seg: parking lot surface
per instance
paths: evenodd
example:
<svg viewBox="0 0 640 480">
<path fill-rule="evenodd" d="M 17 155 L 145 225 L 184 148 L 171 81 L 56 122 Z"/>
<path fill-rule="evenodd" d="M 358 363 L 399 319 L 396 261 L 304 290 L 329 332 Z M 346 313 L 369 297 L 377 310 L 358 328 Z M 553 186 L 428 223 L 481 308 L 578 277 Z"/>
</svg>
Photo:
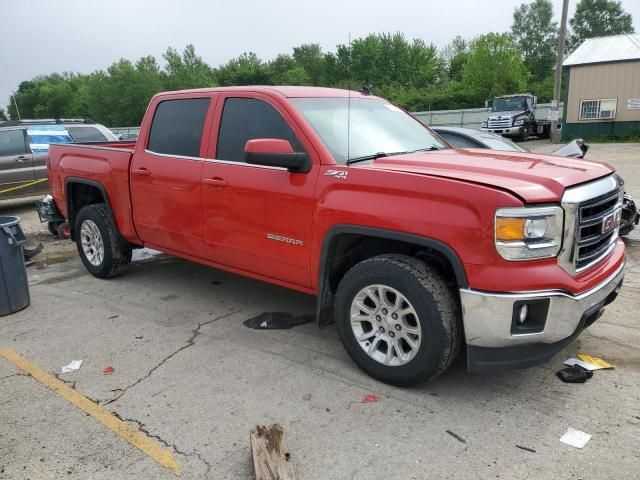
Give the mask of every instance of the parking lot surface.
<svg viewBox="0 0 640 480">
<path fill-rule="evenodd" d="M 0 319 L 0 346 L 17 352 L 171 452 L 186 479 L 253 478 L 249 432 L 254 425 L 280 423 L 299 479 L 637 479 L 640 468 L 640 293 L 640 235 L 635 232 L 626 241 L 628 256 L 624 286 L 618 299 L 595 324 L 546 365 L 521 371 L 487 375 L 468 375 L 463 354 L 444 375 L 417 388 L 403 389 L 382 384 L 366 376 L 347 358 L 333 326 L 321 329 L 311 322 L 286 330 L 253 330 L 242 322 L 265 312 L 287 312 L 295 315 L 314 314 L 315 298 L 146 250 L 138 251 L 127 274 L 110 280 L 98 280 L 85 271 L 70 242 L 52 240 L 27 201 L 0 206 L 0 215 L 20 215 L 31 244 L 45 242 L 45 249 L 28 268 L 32 304 L 25 310 Z M 174 474 L 58 394 L 0 356 L 0 479 L 172 479 Z M 640 199 L 640 144 L 605 144 L 592 146 L 587 158 L 612 163 L 626 180 L 627 191 Z M 563 359 L 579 353 L 602 357 L 617 367 L 598 372 L 585 384 L 563 384 L 555 375 Z M 558 442 L 569 426 L 593 436 L 582 450 Z M 79 371 L 60 375 L 60 368 L 73 360 L 84 360 Z M 553 150 L 546 142 L 528 142 L 537 151 Z M 363 403 L 368 394 L 380 396 L 377 401 Z M 105 376 L 104 368 L 111 366 L 114 372 Z"/>
</svg>

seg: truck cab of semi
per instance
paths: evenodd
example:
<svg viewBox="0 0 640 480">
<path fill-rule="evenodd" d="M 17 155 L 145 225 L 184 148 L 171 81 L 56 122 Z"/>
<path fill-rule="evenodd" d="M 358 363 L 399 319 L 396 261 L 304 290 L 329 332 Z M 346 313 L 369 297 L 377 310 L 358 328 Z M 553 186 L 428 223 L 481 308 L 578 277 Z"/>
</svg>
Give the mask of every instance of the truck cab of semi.
<svg viewBox="0 0 640 480">
<path fill-rule="evenodd" d="M 520 141 L 526 140 L 529 136 L 534 135 L 540 136 L 544 138 L 548 138 L 550 130 L 550 121 L 536 119 L 535 112 L 537 105 L 537 97 L 529 93 L 494 97 L 492 104 L 491 113 L 486 121 L 482 123 L 482 130 L 514 138 Z"/>
</svg>

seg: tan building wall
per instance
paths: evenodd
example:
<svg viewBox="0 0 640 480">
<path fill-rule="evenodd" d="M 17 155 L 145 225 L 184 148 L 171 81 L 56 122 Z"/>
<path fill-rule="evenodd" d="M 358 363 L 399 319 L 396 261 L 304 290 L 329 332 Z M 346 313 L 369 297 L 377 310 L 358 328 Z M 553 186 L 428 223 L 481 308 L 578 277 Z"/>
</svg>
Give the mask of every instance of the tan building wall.
<svg viewBox="0 0 640 480">
<path fill-rule="evenodd" d="M 568 94 L 566 123 L 589 123 L 606 121 L 610 122 L 612 120 L 579 120 L 580 100 L 587 100 L 617 98 L 617 112 L 613 121 L 617 122 L 626 121 L 640 121 L 640 109 L 633 110 L 627 109 L 627 100 L 632 99 L 640 99 L 640 61 L 632 61 L 578 66 L 570 67 Z"/>
</svg>

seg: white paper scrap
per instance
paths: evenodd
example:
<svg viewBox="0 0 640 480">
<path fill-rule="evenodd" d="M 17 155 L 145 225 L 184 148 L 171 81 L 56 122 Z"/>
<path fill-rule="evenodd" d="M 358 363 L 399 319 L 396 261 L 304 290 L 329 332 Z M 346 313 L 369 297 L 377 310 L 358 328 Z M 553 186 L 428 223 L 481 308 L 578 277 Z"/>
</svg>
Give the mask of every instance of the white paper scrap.
<svg viewBox="0 0 640 480">
<path fill-rule="evenodd" d="M 83 361 L 84 360 L 73 360 L 67 365 L 62 367 L 61 372 L 62 373 L 68 373 L 73 372 L 79 370 Z"/>
<path fill-rule="evenodd" d="M 566 433 L 560 438 L 560 441 L 568 445 L 578 448 L 583 448 L 586 444 L 591 438 L 591 435 L 568 426 Z"/>
<path fill-rule="evenodd" d="M 563 362 L 564 365 L 570 366 L 577 365 L 587 370 L 592 371 L 599 369 L 600 368 L 596 366 L 573 357 L 571 357 Z"/>
</svg>

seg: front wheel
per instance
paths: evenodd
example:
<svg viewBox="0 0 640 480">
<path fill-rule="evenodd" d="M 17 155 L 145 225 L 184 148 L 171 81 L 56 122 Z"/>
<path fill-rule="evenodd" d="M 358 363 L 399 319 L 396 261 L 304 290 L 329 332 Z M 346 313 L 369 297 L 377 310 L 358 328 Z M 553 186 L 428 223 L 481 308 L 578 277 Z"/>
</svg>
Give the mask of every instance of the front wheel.
<svg viewBox="0 0 640 480">
<path fill-rule="evenodd" d="M 348 271 L 338 287 L 335 304 L 335 314 L 338 331 L 345 348 L 353 360 L 369 375 L 387 383 L 400 386 L 412 386 L 435 377 L 448 368 L 458 353 L 461 341 L 461 326 L 458 302 L 440 274 L 427 264 L 417 259 L 402 255 L 382 255 L 361 262 Z"/>
<path fill-rule="evenodd" d="M 120 240 L 117 229 L 105 204 L 92 204 L 84 207 L 78 212 L 75 223 L 75 238 L 78 251 L 82 261 L 88 271 L 98 278 L 110 278 L 123 272 L 131 262 L 132 250 L 129 245 Z"/>
</svg>

